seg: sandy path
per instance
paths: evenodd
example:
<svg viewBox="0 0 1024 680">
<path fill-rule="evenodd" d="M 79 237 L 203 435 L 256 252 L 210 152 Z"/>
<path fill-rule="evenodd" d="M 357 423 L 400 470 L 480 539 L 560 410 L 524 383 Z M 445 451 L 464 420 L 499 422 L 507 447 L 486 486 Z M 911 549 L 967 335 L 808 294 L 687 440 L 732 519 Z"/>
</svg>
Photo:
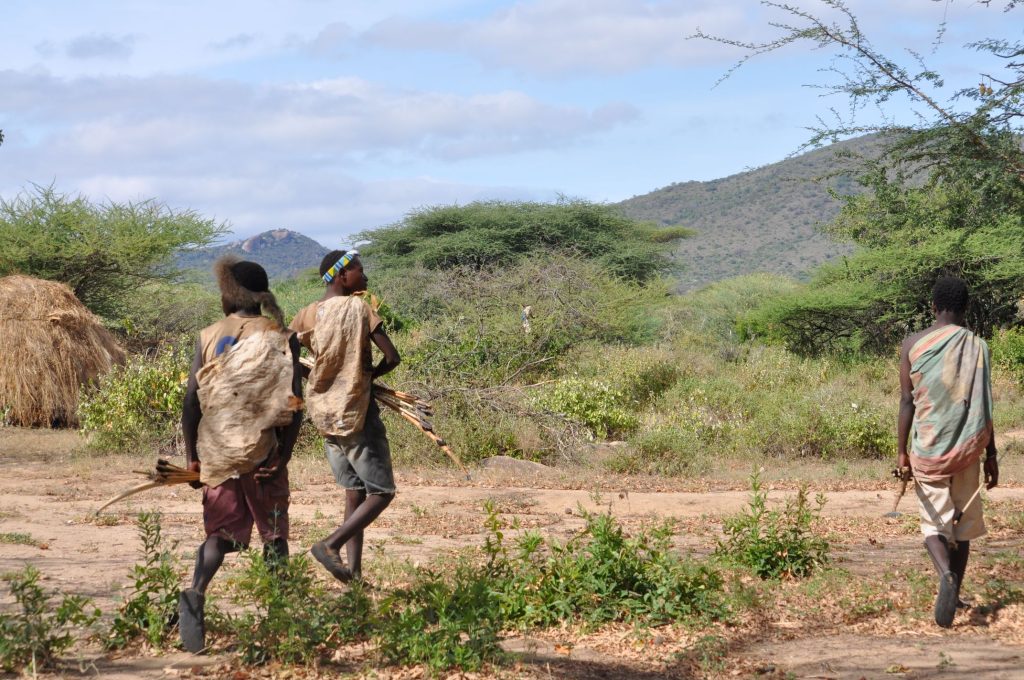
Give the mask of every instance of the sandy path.
<svg viewBox="0 0 1024 680">
<path fill-rule="evenodd" d="M 115 506 L 98 522 L 88 514 L 105 499 L 137 482 L 120 458 L 105 471 L 103 461 L 75 454 L 78 438 L 69 434 L 0 429 L 0 534 L 29 534 L 34 545 L 0 544 L 0 574 L 34 563 L 43 573 L 48 587 L 92 596 L 105 611 L 112 611 L 121 597 L 139 548 L 133 516 L 141 509 L 160 508 L 164 530 L 187 565 L 202 536 L 200 494 L 186 487 L 154 490 Z M 679 520 L 677 547 L 684 552 L 708 553 L 723 516 L 741 509 L 749 497 L 745 491 L 669 492 L 631 491 L 627 479 L 621 491 L 591 491 L 529 486 L 526 478 L 492 473 L 472 486 L 452 486 L 424 481 L 423 477 L 408 472 L 399 476 L 401 492 L 393 505 L 367 533 L 367 575 L 372 581 L 397 561 L 424 562 L 483 543 L 484 502 L 491 501 L 506 523 L 537 529 L 561 539 L 582 527 L 581 511 L 610 511 L 627 527 L 666 518 Z M 765 668 L 776 666 L 800 677 L 955 677 L 998 678 L 1019 677 L 1024 649 L 980 632 L 950 636 L 932 631 L 918 639 L 875 639 L 859 636 L 804 637 L 787 641 L 752 640 L 729 653 Z M 892 565 L 926 568 L 913 516 L 887 520 L 880 516 L 891 507 L 891 489 L 867 488 L 828 492 L 824 515 L 837 531 L 839 560 L 852 572 L 875 575 Z M 293 551 L 304 549 L 341 521 L 341 497 L 319 460 L 297 460 L 293 472 Z M 575 648 L 571 660 L 554 651 L 549 641 L 531 645 L 534 666 L 559 670 L 555 677 L 654 677 L 585 644 Z M 198 665 L 216 664 L 218 658 L 199 660 L 177 653 L 157 658 L 94 659 L 93 677 L 158 678 Z M 999 502 L 1024 503 L 1024 488 L 1001 488 L 991 496 Z M 979 550 L 1020 549 L 1021 543 L 1003 539 Z M 792 492 L 772 491 L 768 498 L 780 504 Z M 900 508 L 913 513 L 916 503 L 909 496 Z M 885 675 L 898 664 L 908 669 L 905 674 Z M 0 610 L 11 602 L 5 593 L 0 596 Z"/>
</svg>

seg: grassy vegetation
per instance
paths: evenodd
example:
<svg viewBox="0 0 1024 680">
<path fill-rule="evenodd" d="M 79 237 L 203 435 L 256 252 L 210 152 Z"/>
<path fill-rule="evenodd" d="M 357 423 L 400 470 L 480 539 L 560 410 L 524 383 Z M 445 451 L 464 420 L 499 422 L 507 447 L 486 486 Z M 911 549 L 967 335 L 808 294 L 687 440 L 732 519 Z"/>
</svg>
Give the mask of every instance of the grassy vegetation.
<svg viewBox="0 0 1024 680">
<path fill-rule="evenodd" d="M 16 606 L 11 613 L 0 613 L 0 669 L 10 672 L 30 672 L 34 677 L 37 672 L 54 666 L 59 656 L 75 643 L 77 629 L 90 627 L 100 616 L 99 609 L 90 608 L 90 599 L 81 596 L 46 592 L 40 584 L 40 572 L 30 565 L 19 571 L 5 576 Z"/>
<path fill-rule="evenodd" d="M 31 534 L 23 532 L 5 532 L 0 534 L 0 543 L 6 544 L 17 545 L 37 546 L 39 543 Z"/>
</svg>

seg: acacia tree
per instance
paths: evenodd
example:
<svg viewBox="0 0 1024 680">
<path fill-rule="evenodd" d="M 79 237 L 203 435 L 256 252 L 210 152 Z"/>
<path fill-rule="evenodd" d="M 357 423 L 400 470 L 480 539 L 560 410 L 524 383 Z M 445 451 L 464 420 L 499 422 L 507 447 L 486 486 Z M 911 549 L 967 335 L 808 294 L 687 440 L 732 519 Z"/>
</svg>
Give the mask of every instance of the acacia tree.
<svg viewBox="0 0 1024 680">
<path fill-rule="evenodd" d="M 816 87 L 845 96 L 850 107 L 843 113 L 832 109 L 833 123 L 819 117 L 808 144 L 813 146 L 860 134 L 875 133 L 885 142 L 882 156 L 862 162 L 859 180 L 870 191 L 860 196 L 846 196 L 841 214 L 825 231 L 858 247 L 852 256 L 818 269 L 811 284 L 760 309 L 744 322 L 747 332 L 778 337 L 798 351 L 813 352 L 843 349 L 886 350 L 908 331 L 928 321 L 928 290 L 938 274 L 951 273 L 964 277 L 973 290 L 972 325 L 983 333 L 1016 320 L 1017 301 L 1024 297 L 1024 195 L 1024 43 L 982 38 L 967 46 L 996 56 L 1003 63 L 999 73 L 978 73 L 978 83 L 963 87 L 943 101 L 936 92 L 945 84 L 942 75 L 927 67 L 921 55 L 909 51 L 901 61 L 878 50 L 864 33 L 856 17 L 841 0 L 820 0 L 819 7 L 828 17 L 791 4 L 762 2 L 788 18 L 773 25 L 781 34 L 762 43 L 736 41 L 699 32 L 695 36 L 746 49 L 746 55 L 724 77 L 757 56 L 804 42 L 833 55 L 825 71 L 834 79 Z M 868 105 L 886 109 L 899 96 L 912 104 L 911 120 L 861 124 L 857 119 Z M 1003 8 L 1010 12 L 1017 3 L 1011 2 Z"/>
<path fill-rule="evenodd" d="M 187 210 L 175 211 L 153 200 L 131 203 L 94 204 L 85 197 L 61 194 L 50 187 L 37 187 L 8 200 L 0 199 L 0 275 L 19 273 L 66 283 L 90 310 L 108 318 L 118 316 L 129 293 L 145 283 L 169 279 L 178 274 L 171 257 L 181 249 L 204 246 L 226 231 L 226 226 Z"/>
</svg>

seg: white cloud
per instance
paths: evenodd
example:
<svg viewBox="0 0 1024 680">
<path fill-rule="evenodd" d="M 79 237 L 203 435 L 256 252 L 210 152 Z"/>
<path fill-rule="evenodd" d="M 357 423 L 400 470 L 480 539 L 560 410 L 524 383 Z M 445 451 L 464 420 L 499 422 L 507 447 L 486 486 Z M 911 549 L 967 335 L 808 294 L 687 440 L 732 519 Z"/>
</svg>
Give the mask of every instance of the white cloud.
<svg viewBox="0 0 1024 680">
<path fill-rule="evenodd" d="M 237 153 L 247 156 L 280 153 L 328 154 L 351 157 L 358 154 L 399 153 L 447 160 L 571 144 L 634 119 L 638 113 L 628 105 L 615 103 L 589 111 L 579 107 L 548 104 L 516 90 L 470 95 L 395 89 L 350 77 L 296 84 L 251 86 L 235 82 L 182 77 L 62 79 L 7 71 L 0 73 L 0 91 L 4 91 L 8 127 L 48 125 L 57 130 L 48 141 L 84 158 L 162 160 L 176 151 L 199 153 L 205 158 L 213 148 L 218 156 Z"/>
<path fill-rule="evenodd" d="M 337 78 L 287 84 L 252 84 L 179 76 L 78 78 L 61 79 L 44 72 L 0 71 L 0 90 L 6 93 L 0 108 L 8 141 L 0 149 L 0 194 L 10 195 L 31 183 L 54 184 L 61 191 L 83 192 L 94 199 L 131 200 L 152 197 L 231 221 L 240 233 L 282 225 L 312 232 L 336 225 L 349 231 L 390 221 L 417 205 L 506 195 L 520 198 L 529 193 L 512 188 L 496 189 L 471 183 L 408 177 L 407 166 L 451 161 L 570 146 L 633 120 L 638 113 L 627 104 L 613 103 L 592 108 L 550 104 L 515 90 L 466 95 L 389 87 L 358 78 Z M 385 170 L 381 179 L 358 179 L 369 166 Z"/>
<path fill-rule="evenodd" d="M 686 40 L 699 27 L 711 32 L 743 37 L 751 20 L 751 8 L 732 3 L 702 1 L 685 3 L 650 0 L 559 0 L 542 2 L 533 0 L 504 7 L 481 19 L 453 22 L 392 18 L 378 23 L 363 34 L 362 39 L 374 44 L 394 49 L 415 49 L 459 52 L 472 55 L 489 65 L 552 75 L 588 73 L 621 73 L 649 66 L 685 66 L 731 56 L 733 52 L 720 46 L 711 49 L 707 42 Z"/>
</svg>

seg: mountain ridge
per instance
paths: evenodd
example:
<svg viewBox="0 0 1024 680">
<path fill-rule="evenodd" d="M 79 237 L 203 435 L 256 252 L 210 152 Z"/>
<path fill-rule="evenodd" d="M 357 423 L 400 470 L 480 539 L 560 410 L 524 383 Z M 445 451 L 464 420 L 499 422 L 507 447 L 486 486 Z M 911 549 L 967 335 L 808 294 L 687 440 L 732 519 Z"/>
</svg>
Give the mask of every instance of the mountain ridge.
<svg viewBox="0 0 1024 680">
<path fill-rule="evenodd" d="M 693 289 L 721 279 L 748 273 L 763 271 L 803 278 L 816 266 L 850 252 L 849 246 L 833 241 L 819 230 L 820 226 L 832 220 L 839 212 L 842 202 L 830 195 L 829 188 L 840 194 L 856 194 L 864 191 L 847 171 L 853 169 L 858 158 L 878 156 L 882 141 L 876 136 L 869 135 L 840 142 L 763 166 L 714 180 L 678 182 L 617 203 L 627 216 L 669 226 L 679 225 L 697 230 L 696 236 L 680 242 L 675 252 L 683 264 L 679 286 L 681 290 Z"/>
<path fill-rule="evenodd" d="M 181 252 L 176 256 L 176 264 L 180 269 L 197 272 L 203 280 L 212 280 L 211 268 L 216 259 L 226 254 L 234 254 L 262 265 L 272 280 L 281 280 L 290 278 L 305 270 L 318 267 L 321 259 L 330 251 L 318 242 L 298 232 L 283 228 L 265 231 L 249 237 L 222 244 Z"/>
</svg>

